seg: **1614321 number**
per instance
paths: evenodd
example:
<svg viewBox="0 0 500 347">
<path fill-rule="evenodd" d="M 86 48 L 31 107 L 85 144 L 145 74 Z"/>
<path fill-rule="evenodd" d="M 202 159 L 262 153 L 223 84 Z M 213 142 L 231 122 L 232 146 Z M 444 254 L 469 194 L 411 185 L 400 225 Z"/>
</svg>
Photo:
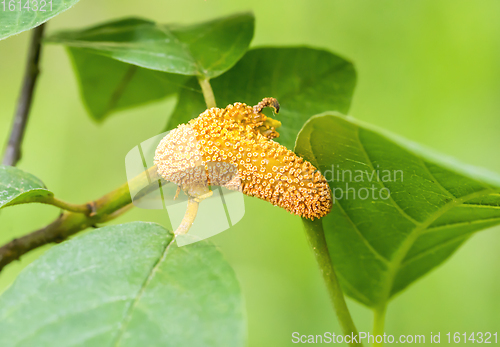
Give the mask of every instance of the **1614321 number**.
<svg viewBox="0 0 500 347">
<path fill-rule="evenodd" d="M 27 1 L 19 0 L 2 0 L 0 3 L 2 6 L 3 11 L 8 11 L 12 12 L 15 11 L 26 11 L 41 12 L 52 11 L 52 0 L 47 1 L 45 0 L 25 0 Z"/>
<path fill-rule="evenodd" d="M 448 337 L 448 343 L 484 343 L 488 344 L 493 343 L 498 343 L 498 333 L 496 332 L 492 334 L 491 332 L 487 332 L 465 333 L 467 332 L 461 333 L 457 332 L 453 333 L 450 332 L 445 335 Z"/>
</svg>

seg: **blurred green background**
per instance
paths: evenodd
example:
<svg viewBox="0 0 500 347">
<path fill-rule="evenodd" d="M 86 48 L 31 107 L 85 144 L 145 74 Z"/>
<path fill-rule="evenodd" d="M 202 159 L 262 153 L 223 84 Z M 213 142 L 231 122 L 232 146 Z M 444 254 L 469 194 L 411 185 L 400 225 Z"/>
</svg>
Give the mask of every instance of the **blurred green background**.
<svg viewBox="0 0 500 347">
<path fill-rule="evenodd" d="M 358 75 L 358 82 L 350 114 L 469 163 L 500 172 L 500 6 L 498 0 L 385 0 L 263 1 L 240 2 L 227 0 L 148 0 L 82 0 L 76 6 L 48 23 L 48 33 L 65 28 L 77 28 L 125 16 L 141 16 L 161 22 L 191 23 L 250 9 L 256 16 L 256 31 L 252 46 L 305 45 L 328 49 L 354 62 Z M 97 198 L 126 181 L 124 162 L 125 154 L 140 142 L 161 132 L 175 104 L 173 99 L 118 113 L 102 124 L 91 122 L 82 104 L 69 60 L 62 46 L 44 46 L 41 73 L 19 167 L 36 175 L 60 198 L 77 203 Z M 245 295 L 249 324 L 249 346 L 292 346 L 291 333 L 313 334 L 340 330 L 298 217 L 256 199 L 246 198 L 246 216 L 230 230 L 211 238 L 218 244 L 238 275 Z M 477 234 L 447 262 L 399 295 L 389 306 L 386 331 L 392 335 L 458 332 L 498 331 L 500 319 L 500 228 L 496 227 Z M 0 41 L 0 144 L 6 143 L 23 74 L 29 34 L 23 34 Z M 41 205 L 9 207 L 0 213 L 0 242 L 4 243 L 51 222 L 59 213 L 55 208 Z M 22 268 L 46 250 L 47 246 L 8 266 L 0 275 L 0 293 L 12 282 Z M 168 216 L 162 211 L 134 209 L 114 222 L 119 223 L 137 220 L 157 222 L 169 226 Z M 371 331 L 371 312 L 353 301 L 348 301 L 359 330 Z"/>
</svg>

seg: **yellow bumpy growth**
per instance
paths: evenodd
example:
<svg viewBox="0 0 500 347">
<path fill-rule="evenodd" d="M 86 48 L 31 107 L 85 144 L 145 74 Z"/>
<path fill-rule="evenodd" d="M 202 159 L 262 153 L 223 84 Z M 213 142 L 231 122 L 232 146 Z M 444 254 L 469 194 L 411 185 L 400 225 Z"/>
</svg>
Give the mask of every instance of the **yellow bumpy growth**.
<svg viewBox="0 0 500 347">
<path fill-rule="evenodd" d="M 275 98 L 266 98 L 253 108 L 243 103 L 230 104 L 224 109 L 214 108 L 208 109 L 187 124 L 180 125 L 164 137 L 156 149 L 155 160 L 159 174 L 165 179 L 177 184 L 187 191 L 193 186 L 218 185 L 266 200 L 295 214 L 312 219 L 322 217 L 330 212 L 332 204 L 331 194 L 326 180 L 315 167 L 272 139 L 279 136 L 276 129 L 281 123 L 260 113 L 264 107 L 271 106 L 278 112 L 280 107 Z"/>
</svg>

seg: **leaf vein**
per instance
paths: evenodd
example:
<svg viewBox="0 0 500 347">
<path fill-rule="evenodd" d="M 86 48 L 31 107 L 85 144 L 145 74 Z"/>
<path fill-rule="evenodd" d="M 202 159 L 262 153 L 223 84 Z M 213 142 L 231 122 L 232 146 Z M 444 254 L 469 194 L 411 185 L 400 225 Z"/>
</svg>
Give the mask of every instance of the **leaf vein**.
<svg viewBox="0 0 500 347">
<path fill-rule="evenodd" d="M 357 226 L 349 215 L 346 211 L 341 205 L 339 201 L 337 199 L 336 203 L 339 208 L 341 211 L 346 217 L 356 232 L 360 237 L 363 242 L 366 246 L 376 257 L 377 258 L 382 261 L 387 265 L 390 261 L 374 248 L 373 246 L 368 240 L 361 232 Z"/>
<path fill-rule="evenodd" d="M 389 195 L 389 200 L 393 202 L 394 207 L 400 212 L 400 214 L 411 222 L 416 225 L 420 225 L 423 223 L 416 220 L 405 212 L 393 198 L 392 195 Z M 358 141 L 360 145 L 360 147 L 363 152 L 369 166 L 374 173 L 375 171 L 372 160 L 371 159 L 367 152 L 365 147 L 361 140 L 360 136 L 359 127 L 356 127 L 357 131 L 356 132 Z M 388 189 L 386 190 L 390 191 L 385 185 L 382 181 L 379 180 L 379 182 L 383 188 Z"/>
<path fill-rule="evenodd" d="M 156 263 L 152 268 L 148 276 L 139 290 L 137 294 L 134 299 L 126 310 L 121 325 L 114 342 L 112 345 L 115 347 L 119 346 L 124 333 L 132 317 L 133 312 L 136 306 L 140 300 L 145 290 L 151 281 L 154 277 L 160 266 L 165 259 L 171 246 L 175 241 L 175 236 L 173 236 L 169 243 L 166 246 L 164 251 L 162 255 Z"/>
</svg>

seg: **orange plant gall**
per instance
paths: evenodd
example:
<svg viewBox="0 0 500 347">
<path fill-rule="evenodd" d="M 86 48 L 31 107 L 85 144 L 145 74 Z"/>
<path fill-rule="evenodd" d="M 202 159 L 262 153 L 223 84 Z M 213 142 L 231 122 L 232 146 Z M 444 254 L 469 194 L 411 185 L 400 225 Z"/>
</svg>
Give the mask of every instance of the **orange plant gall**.
<svg viewBox="0 0 500 347">
<path fill-rule="evenodd" d="M 201 186 L 216 185 L 240 191 L 249 196 L 254 196 L 286 209 L 292 213 L 311 219 L 323 217 L 330 212 L 332 204 L 331 194 L 326 180 L 315 167 L 272 139 L 279 136 L 276 130 L 281 123 L 260 113 L 264 107 L 272 107 L 279 113 L 279 105 L 275 98 L 266 98 L 253 108 L 243 103 L 228 105 L 225 109 L 210 108 L 186 124 L 182 124 L 165 136 L 158 146 L 155 155 L 155 163 L 159 173 L 164 179 L 176 183 L 186 191 L 193 186 Z"/>
</svg>

